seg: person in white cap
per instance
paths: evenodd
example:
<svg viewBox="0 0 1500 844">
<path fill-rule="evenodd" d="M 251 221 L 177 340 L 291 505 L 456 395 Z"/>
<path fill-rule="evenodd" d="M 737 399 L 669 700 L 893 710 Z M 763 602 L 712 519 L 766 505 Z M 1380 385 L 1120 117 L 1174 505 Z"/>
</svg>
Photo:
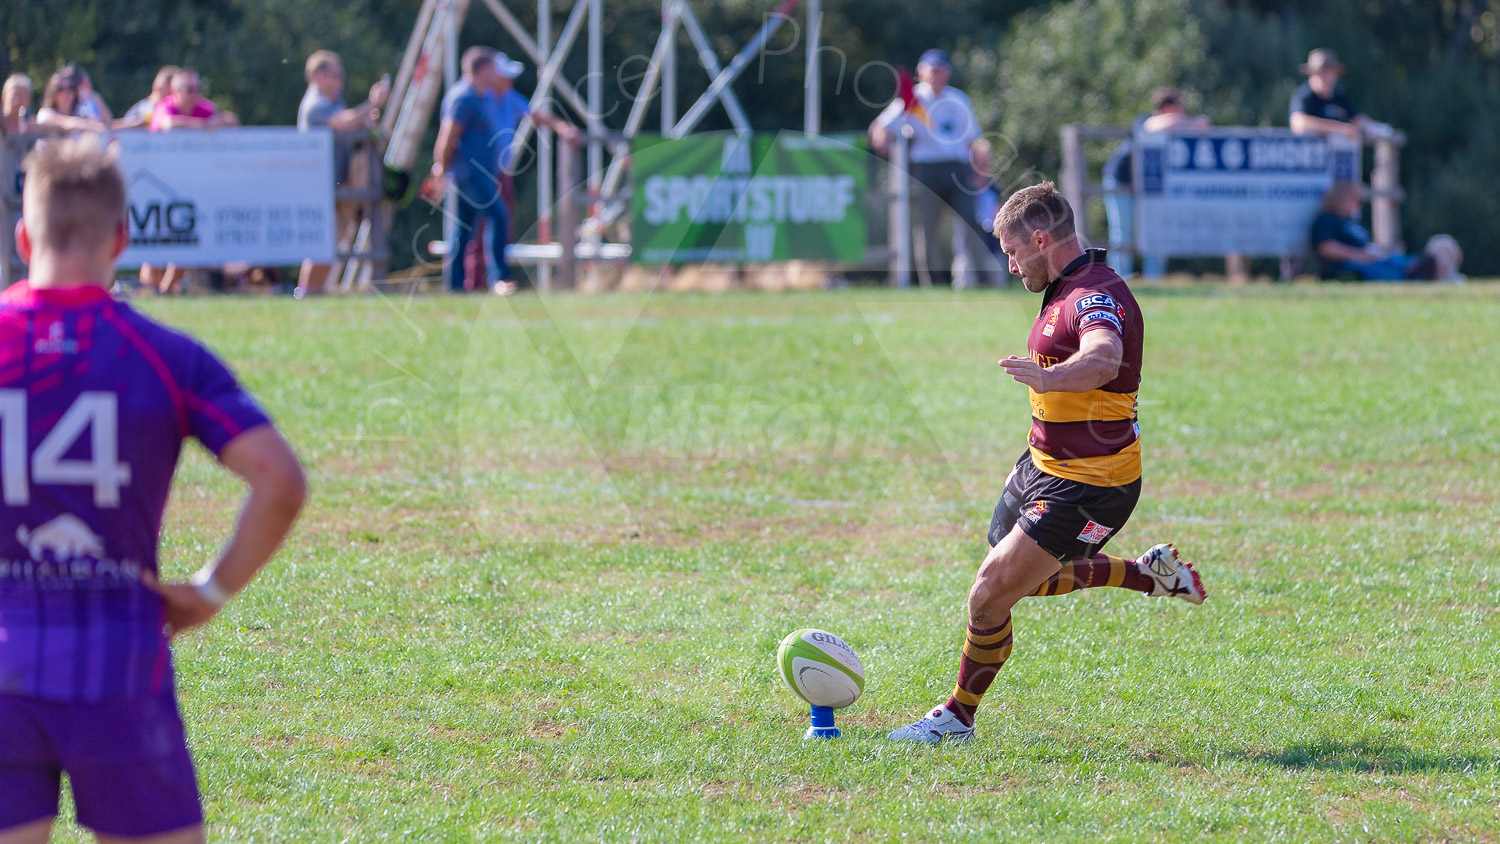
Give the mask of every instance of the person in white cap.
<svg viewBox="0 0 1500 844">
<path fill-rule="evenodd" d="M 543 109 L 531 110 L 528 99 L 514 89 L 514 81 L 526 69 L 522 62 L 510 58 L 504 53 L 496 53 L 493 64 L 495 72 L 493 86 L 484 94 L 492 128 L 493 147 L 496 152 L 499 195 L 506 208 L 509 230 L 505 234 L 507 243 L 513 239 L 515 204 L 514 174 L 517 169 L 517 150 L 514 143 L 521 121 L 529 116 L 535 124 L 551 129 L 567 142 L 576 143 L 580 135 L 577 128 Z M 466 278 L 484 278 L 486 264 L 481 240 L 486 221 L 482 215 L 476 222 L 476 231 L 463 257 Z M 513 285 L 509 283 L 498 291 L 503 293 L 513 289 Z"/>
</svg>

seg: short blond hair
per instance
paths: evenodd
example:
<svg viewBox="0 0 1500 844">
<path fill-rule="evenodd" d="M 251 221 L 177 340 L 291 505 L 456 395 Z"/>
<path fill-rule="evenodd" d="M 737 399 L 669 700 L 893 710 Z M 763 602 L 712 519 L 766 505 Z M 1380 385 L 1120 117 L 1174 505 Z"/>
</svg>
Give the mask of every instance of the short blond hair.
<svg viewBox="0 0 1500 844">
<path fill-rule="evenodd" d="M 305 80 L 310 84 L 313 80 L 315 73 L 329 66 L 336 66 L 341 65 L 341 60 L 338 54 L 329 50 L 318 50 L 309 55 L 305 65 Z"/>
<path fill-rule="evenodd" d="M 61 254 L 82 255 L 93 251 L 109 241 L 125 218 L 127 197 L 124 178 L 118 164 L 117 148 L 93 134 L 85 134 L 77 138 L 54 140 L 39 145 L 24 160 L 23 218 L 33 249 L 44 248 Z"/>
<path fill-rule="evenodd" d="M 1077 237 L 1073 212 L 1068 202 L 1050 180 L 1018 190 L 1009 197 L 996 216 L 993 232 L 998 238 L 1006 233 L 1028 235 L 1033 231 L 1040 230 L 1048 232 L 1056 241 L 1063 241 Z"/>
<path fill-rule="evenodd" d="M 16 88 L 24 88 L 29 92 L 34 92 L 34 87 L 31 78 L 25 74 L 21 73 L 14 73 L 5 79 L 3 85 L 3 89 L 0 89 L 0 97 Z"/>
</svg>

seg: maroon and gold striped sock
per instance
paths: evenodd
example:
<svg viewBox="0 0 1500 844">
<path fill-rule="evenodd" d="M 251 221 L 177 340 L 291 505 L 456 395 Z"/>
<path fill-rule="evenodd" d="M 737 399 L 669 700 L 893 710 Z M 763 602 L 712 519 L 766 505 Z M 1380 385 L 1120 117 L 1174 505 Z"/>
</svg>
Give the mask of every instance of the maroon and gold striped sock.
<svg viewBox="0 0 1500 844">
<path fill-rule="evenodd" d="M 1090 559 L 1076 558 L 1062 565 L 1061 569 L 1038 588 L 1032 596 L 1050 596 L 1067 594 L 1080 589 L 1102 587 L 1118 587 L 1143 592 L 1151 592 L 1155 583 L 1135 560 L 1101 554 Z"/>
<path fill-rule="evenodd" d="M 952 695 L 945 706 L 967 725 L 972 726 L 975 712 L 980 701 L 1011 652 L 1013 643 L 1012 619 L 1008 616 L 1000 626 L 992 629 L 979 629 L 970 624 L 967 628 L 966 640 L 961 654 L 958 680 Z"/>
</svg>

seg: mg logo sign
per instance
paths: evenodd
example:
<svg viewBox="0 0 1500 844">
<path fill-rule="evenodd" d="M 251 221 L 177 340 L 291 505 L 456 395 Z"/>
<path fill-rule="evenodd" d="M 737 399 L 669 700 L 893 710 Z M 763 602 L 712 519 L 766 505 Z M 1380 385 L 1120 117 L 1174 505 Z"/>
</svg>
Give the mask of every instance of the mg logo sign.
<svg viewBox="0 0 1500 844">
<path fill-rule="evenodd" d="M 135 173 L 129 187 L 130 202 L 128 212 L 130 246 L 198 245 L 196 204 L 190 199 L 180 196 L 175 190 L 150 171 L 142 169 Z"/>
</svg>

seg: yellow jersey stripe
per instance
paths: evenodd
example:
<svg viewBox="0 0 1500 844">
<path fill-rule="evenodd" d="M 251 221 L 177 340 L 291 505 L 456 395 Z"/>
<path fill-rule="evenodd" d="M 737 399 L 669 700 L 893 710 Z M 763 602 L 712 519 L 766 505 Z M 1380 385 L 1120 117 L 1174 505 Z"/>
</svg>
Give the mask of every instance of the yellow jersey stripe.
<svg viewBox="0 0 1500 844">
<path fill-rule="evenodd" d="M 1093 457 L 1060 459 L 1049 456 L 1034 447 L 1030 448 L 1032 459 L 1039 470 L 1047 474 L 1096 486 L 1112 486 L 1131 483 L 1139 479 L 1142 475 L 1140 438 L 1136 440 L 1116 454 Z"/>
<path fill-rule="evenodd" d="M 1060 423 L 1095 421 L 1103 422 L 1135 420 L 1137 413 L 1137 392 L 1119 393 L 1096 389 L 1083 393 L 1061 392 L 1040 393 L 1029 391 L 1033 418 L 1043 422 Z"/>
</svg>

